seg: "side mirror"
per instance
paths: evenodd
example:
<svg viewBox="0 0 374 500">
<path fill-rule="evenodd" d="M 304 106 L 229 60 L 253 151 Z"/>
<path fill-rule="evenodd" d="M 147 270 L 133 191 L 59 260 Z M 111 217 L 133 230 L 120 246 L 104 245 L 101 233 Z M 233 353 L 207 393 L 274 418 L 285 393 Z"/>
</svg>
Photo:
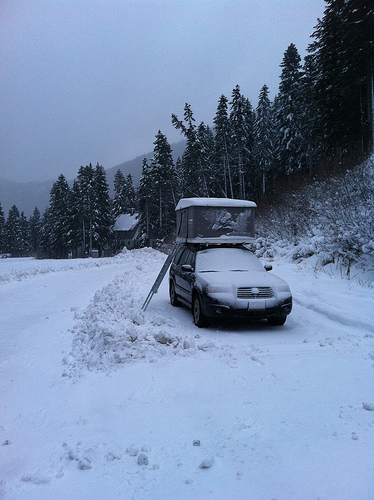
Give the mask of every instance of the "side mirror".
<svg viewBox="0 0 374 500">
<path fill-rule="evenodd" d="M 264 267 L 266 271 L 271 271 L 272 269 L 272 265 L 270 264 L 265 264 Z"/>
<path fill-rule="evenodd" d="M 182 271 L 191 273 L 192 271 L 193 273 L 193 269 L 192 266 L 188 264 L 184 264 L 183 266 L 182 264 Z"/>
</svg>

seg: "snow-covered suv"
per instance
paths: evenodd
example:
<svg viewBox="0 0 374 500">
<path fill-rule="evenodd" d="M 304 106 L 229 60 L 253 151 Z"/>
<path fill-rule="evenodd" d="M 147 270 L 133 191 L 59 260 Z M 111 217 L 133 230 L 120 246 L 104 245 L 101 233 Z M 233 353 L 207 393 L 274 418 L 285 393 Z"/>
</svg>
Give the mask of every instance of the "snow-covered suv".
<svg viewBox="0 0 374 500">
<path fill-rule="evenodd" d="M 224 318 L 245 317 L 253 319 L 267 319 L 271 325 L 283 325 L 292 308 L 292 296 L 288 284 L 280 278 L 266 271 L 272 270 L 270 264 L 264 267 L 255 255 L 243 246 L 210 246 L 183 244 L 177 251 L 170 268 L 169 277 L 169 285 L 170 301 L 173 306 L 184 304 L 192 309 L 194 323 L 199 327 L 207 326 L 210 318 Z"/>
</svg>

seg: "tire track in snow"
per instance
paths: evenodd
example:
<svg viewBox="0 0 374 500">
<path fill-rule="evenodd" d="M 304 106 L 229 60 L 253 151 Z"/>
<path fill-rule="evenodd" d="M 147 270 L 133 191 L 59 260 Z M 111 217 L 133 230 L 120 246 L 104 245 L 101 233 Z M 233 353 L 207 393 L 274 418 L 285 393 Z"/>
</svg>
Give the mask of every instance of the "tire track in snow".
<svg viewBox="0 0 374 500">
<path fill-rule="evenodd" d="M 293 297 L 293 302 L 304 308 L 320 314 L 332 321 L 339 323 L 345 326 L 353 327 L 361 330 L 365 330 L 369 332 L 374 332 L 374 327 L 373 323 L 368 322 L 363 319 L 349 316 L 341 310 L 329 304 L 323 304 L 309 297 L 307 298 L 300 294 L 294 292 Z"/>
</svg>

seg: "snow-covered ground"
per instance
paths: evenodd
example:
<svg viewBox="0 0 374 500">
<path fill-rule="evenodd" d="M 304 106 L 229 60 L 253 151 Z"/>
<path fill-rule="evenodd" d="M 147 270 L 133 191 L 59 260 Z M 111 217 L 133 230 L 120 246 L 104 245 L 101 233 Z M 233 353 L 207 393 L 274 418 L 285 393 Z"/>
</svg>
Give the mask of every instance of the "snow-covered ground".
<svg viewBox="0 0 374 500">
<path fill-rule="evenodd" d="M 294 296 L 294 309 L 283 328 L 266 325 L 218 324 L 204 330 L 194 327 L 189 310 L 169 306 L 166 278 L 144 314 L 140 308 L 166 256 L 151 249 L 129 251 L 111 259 L 63 261 L 38 261 L 30 259 L 2 259 L 0 265 L 0 499 L 55 499 L 247 499 L 256 500 L 374 499 L 374 299 L 372 283 L 365 275 L 347 281 L 333 267 L 317 272 L 311 259 L 296 263 L 283 258 L 273 262 L 273 272 L 288 281 Z"/>
</svg>

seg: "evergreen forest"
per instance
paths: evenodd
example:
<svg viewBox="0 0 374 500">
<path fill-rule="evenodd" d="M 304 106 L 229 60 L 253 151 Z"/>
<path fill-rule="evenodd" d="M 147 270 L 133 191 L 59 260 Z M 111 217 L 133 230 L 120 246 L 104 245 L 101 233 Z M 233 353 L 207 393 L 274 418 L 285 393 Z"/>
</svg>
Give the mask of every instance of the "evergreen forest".
<svg viewBox="0 0 374 500">
<path fill-rule="evenodd" d="M 272 102 L 269 97 L 269 88 L 265 83 L 259 92 L 258 101 L 254 107 L 237 84 L 230 96 L 218 96 L 215 117 L 207 117 L 211 124 L 196 123 L 191 105 L 185 102 L 182 116 L 172 115 L 172 124 L 185 137 L 186 147 L 182 157 L 174 161 L 167 137 L 159 130 L 155 137 L 152 160 L 143 159 L 140 186 L 134 186 L 131 175 L 125 176 L 120 169 L 116 174 L 111 198 L 105 170 L 100 164 L 81 166 L 71 187 L 62 173 L 51 188 L 49 206 L 42 215 L 36 207 L 29 219 L 13 204 L 6 219 L 0 203 L 0 253 L 15 256 L 34 256 L 52 258 L 80 257 L 92 254 L 94 248 L 100 255 L 111 255 L 120 250 L 120 243 L 112 228 L 118 215 L 135 210 L 140 213 L 141 228 L 138 246 L 147 245 L 151 241 L 172 241 L 175 224 L 175 207 L 181 197 L 224 197 L 254 200 L 262 212 L 274 213 L 274 205 L 282 194 L 292 193 L 295 187 L 316 186 L 337 175 L 342 177 L 373 154 L 374 132 L 374 2 L 366 0 L 327 0 L 322 20 L 318 20 L 303 62 L 293 42 L 288 46 L 280 63 L 280 80 L 278 92 Z M 359 181 L 365 184 L 368 180 L 363 177 Z"/>
</svg>

